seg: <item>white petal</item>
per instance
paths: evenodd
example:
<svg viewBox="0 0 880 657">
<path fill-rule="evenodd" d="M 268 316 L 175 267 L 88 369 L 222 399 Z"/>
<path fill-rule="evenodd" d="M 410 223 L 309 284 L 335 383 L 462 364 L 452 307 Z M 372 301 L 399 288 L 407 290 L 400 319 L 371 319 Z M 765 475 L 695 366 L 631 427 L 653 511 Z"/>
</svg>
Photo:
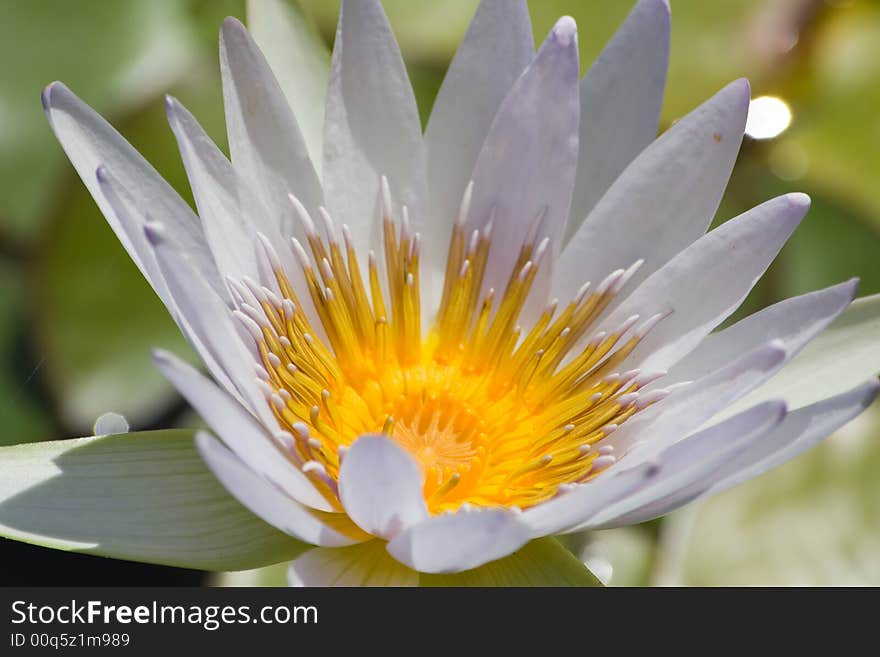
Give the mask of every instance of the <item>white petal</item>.
<svg viewBox="0 0 880 657">
<path fill-rule="evenodd" d="M 825 330 L 818 336 L 774 378 L 735 405 L 729 412 L 734 412 L 769 398 L 784 398 L 791 409 L 796 409 L 842 393 L 855 387 L 867 378 L 876 376 L 880 370 L 880 294 L 858 299 Z"/>
<path fill-rule="evenodd" d="M 585 523 L 602 510 L 664 476 L 665 465 L 655 457 L 699 427 L 721 409 L 765 380 L 781 367 L 785 359 L 785 351 L 779 345 L 771 344 L 757 349 L 725 367 L 678 391 L 628 421 L 605 440 L 623 457 L 613 467 L 596 478 L 560 496 L 526 511 L 523 516 L 536 536 L 553 534 Z"/>
<path fill-rule="evenodd" d="M 196 435 L 196 445 L 201 456 L 220 481 L 239 502 L 272 526 L 300 540 L 320 546 L 335 547 L 351 545 L 359 541 L 336 531 L 320 520 L 317 514 L 304 507 L 258 475 L 211 435 L 202 432 Z"/>
<path fill-rule="evenodd" d="M 307 506 L 324 511 L 333 511 L 332 507 L 315 488 L 308 479 L 271 441 L 257 421 L 243 407 L 191 367 L 167 352 L 158 351 L 153 354 L 156 365 L 208 424 L 248 467 L 277 486 L 290 497 Z"/>
<path fill-rule="evenodd" d="M 732 360 L 744 352 L 749 351 L 771 339 L 781 340 L 790 356 L 797 354 L 805 345 L 831 323 L 852 302 L 858 283 L 857 278 L 838 285 L 785 300 L 746 317 L 728 328 L 708 336 L 689 354 L 672 368 L 662 380 L 664 385 L 686 380 L 694 380 Z"/>
<path fill-rule="evenodd" d="M 324 337 L 302 268 L 296 261 L 290 248 L 283 246 L 286 242 L 275 211 L 269 209 L 254 193 L 251 187 L 204 132 L 192 115 L 174 98 L 166 97 L 166 106 L 169 122 L 175 135 L 211 249 L 221 274 L 240 281 L 246 276 L 276 289 L 275 273 L 263 268 L 257 254 L 263 250 L 258 237 L 261 233 L 271 244 L 279 245 L 274 254 L 298 297 L 300 306 L 322 339 Z M 285 212 L 293 211 L 289 199 L 285 198 Z"/>
<path fill-rule="evenodd" d="M 788 194 L 766 202 L 740 215 L 707 234 L 676 256 L 646 280 L 609 315 L 603 326 L 613 328 L 635 313 L 647 318 L 657 313 L 672 313 L 656 326 L 625 361 L 625 368 L 640 367 L 653 371 L 667 369 L 688 353 L 713 329 L 737 308 L 772 261 L 805 214 L 809 206 L 809 198 L 803 194 Z"/>
<path fill-rule="evenodd" d="M 655 463 L 644 462 L 633 468 L 617 471 L 615 465 L 608 473 L 532 508 L 523 513 L 522 521 L 529 526 L 532 536 L 536 538 L 559 533 L 590 518 L 607 506 L 642 488 L 659 475 L 660 470 Z"/>
<path fill-rule="evenodd" d="M 282 236 L 304 236 L 301 224 L 293 215 L 288 196 L 291 192 L 312 212 L 324 202 L 320 183 L 310 160 L 300 129 L 286 100 L 265 59 L 242 24 L 234 18 L 226 18 L 221 31 L 220 46 L 224 101 L 231 158 L 236 171 L 262 199 L 269 211 L 269 218 Z"/>
<path fill-rule="evenodd" d="M 267 427 L 275 427 L 277 423 L 255 381 L 253 366 L 254 358 L 247 349 L 234 325 L 230 309 L 208 286 L 201 275 L 193 269 L 189 260 L 176 250 L 177 245 L 171 243 L 165 234 L 163 225 L 148 224 L 146 231 L 151 241 L 159 268 L 179 309 L 178 323 L 189 341 L 216 380 L 230 393 L 262 420 Z"/>
<path fill-rule="evenodd" d="M 653 458 L 655 462 L 660 464 L 661 474 L 648 485 L 614 505 L 608 507 L 571 531 L 614 527 L 642 522 L 664 515 L 696 499 L 718 479 L 720 471 L 727 463 L 766 439 L 766 435 L 782 422 L 786 413 L 785 404 L 779 400 L 762 404 L 684 439 Z"/>
<path fill-rule="evenodd" d="M 584 564 L 552 536 L 531 541 L 511 554 L 480 567 L 459 573 L 447 574 L 420 575 L 419 585 L 427 587 L 601 587 L 602 583 L 586 568 Z"/>
<path fill-rule="evenodd" d="M 323 329 L 320 325 L 302 268 L 296 261 L 290 248 L 284 246 L 286 242 L 276 212 L 268 207 L 257 197 L 245 178 L 236 170 L 202 129 L 192 115 L 175 99 L 169 96 L 165 99 L 168 120 L 175 135 L 205 230 L 205 234 L 221 274 L 239 281 L 247 276 L 275 289 L 276 284 L 274 273 L 262 269 L 257 253 L 263 250 L 259 243 L 259 234 L 265 235 L 270 244 L 278 245 L 275 255 L 298 297 L 301 308 L 323 339 Z M 292 212 L 290 201 L 286 196 L 284 214 Z"/>
<path fill-rule="evenodd" d="M 578 168 L 572 205 L 565 238 L 569 240 L 599 200 L 628 164 L 656 138 L 663 97 L 669 54 L 670 14 L 667 0 L 640 0 L 583 79 L 580 90 L 581 112 Z"/>
<path fill-rule="evenodd" d="M 389 555 L 382 541 L 375 540 L 346 548 L 319 548 L 308 551 L 292 562 L 288 571 L 288 582 L 290 586 L 307 587 L 349 587 L 354 586 L 365 587 L 401 587 L 418 586 L 419 576 L 417 572 L 401 564 Z"/>
<path fill-rule="evenodd" d="M 141 209 L 149 209 L 150 218 L 166 224 L 170 238 L 176 242 L 217 293 L 227 295 L 219 276 L 198 220 L 188 205 L 138 152 L 109 124 L 61 83 L 55 82 L 43 91 L 43 105 L 52 128 L 75 168 L 119 239 L 141 271 L 167 305 L 169 301 L 141 225 L 130 225 L 139 215 L 119 216 L 101 192 L 95 171 L 103 165 L 114 174 L 120 185 Z"/>
<path fill-rule="evenodd" d="M 429 573 L 451 573 L 472 569 L 512 553 L 527 543 L 531 538 L 529 530 L 516 513 L 499 509 L 460 509 L 454 513 L 434 516 L 401 532 L 387 546 L 388 552 L 396 559 L 417 571 Z"/>
<path fill-rule="evenodd" d="M 184 254 L 170 250 L 166 251 L 165 262 L 160 262 L 153 245 L 148 242 L 143 227 L 149 219 L 140 205 L 121 185 L 112 172 L 103 166 L 98 169 L 97 176 L 102 195 L 126 227 L 139 230 L 150 251 L 144 254 L 153 262 L 155 281 L 161 283 L 163 299 L 172 317 L 188 341 L 216 379 L 222 386 L 243 401 L 242 394 L 224 365 L 223 357 L 236 353 L 238 339 L 224 331 L 222 323 L 218 325 L 205 318 L 217 309 L 225 314 L 225 303 L 194 268 L 191 260 Z M 179 289 L 180 275 L 165 276 L 165 270 L 183 271 L 182 277 L 189 281 L 186 290 Z M 198 310 L 201 305 L 206 309 L 204 314 Z M 193 302 L 193 294 L 199 298 L 198 302 Z"/>
<path fill-rule="evenodd" d="M 675 445 L 668 451 L 679 450 L 679 459 L 700 460 L 699 451 L 712 451 L 711 436 L 720 436 L 722 444 L 726 436 L 735 446 L 730 449 L 726 447 L 707 466 L 692 470 L 686 479 L 669 484 L 664 491 L 655 491 L 654 499 L 632 499 L 617 506 L 574 530 L 601 529 L 642 522 L 666 514 L 688 503 L 738 485 L 784 463 L 809 449 L 867 408 L 877 396 L 879 384 L 875 379 L 841 395 L 797 410 L 780 417 L 782 421 L 750 429 L 737 425 L 751 416 L 754 420 L 774 406 L 783 407 L 785 402 L 764 402 Z M 666 455 L 660 455 L 660 461 L 666 460 Z M 651 497 L 651 491 L 646 491 L 647 497 Z"/>
<path fill-rule="evenodd" d="M 247 26 L 269 63 L 301 129 L 312 163 L 316 168 L 320 165 L 322 157 L 322 136 L 325 98 L 329 73 L 329 52 L 321 37 L 309 24 L 298 5 L 280 0 L 247 0 Z"/>
<path fill-rule="evenodd" d="M 430 216 L 425 226 L 425 244 L 432 245 L 423 255 L 429 269 L 442 271 L 452 224 L 480 150 L 499 107 L 515 81 L 534 57 L 534 47 L 528 9 L 524 0 L 482 0 L 448 70 L 435 100 L 425 133 Z"/>
<path fill-rule="evenodd" d="M 247 193 L 241 180 L 227 159 L 202 129 L 191 114 L 175 99 L 169 96 L 165 99 L 168 119 L 177 142 L 207 239 L 221 275 L 240 280 L 246 276 L 259 280 L 255 248 L 258 228 L 252 220 L 257 209 L 253 203 L 248 203 Z"/>
<path fill-rule="evenodd" d="M 641 259 L 646 260 L 628 285 L 631 289 L 706 231 L 718 207 L 736 158 L 742 138 L 749 100 L 749 85 L 744 79 L 730 84 L 705 103 L 676 123 L 637 157 L 614 182 L 566 246 L 557 265 L 552 296 L 561 299 L 571 299 L 585 281 L 597 282 L 613 271 Z"/>
<path fill-rule="evenodd" d="M 345 0 L 341 8 L 331 64 L 324 132 L 324 185 L 328 210 L 335 220 L 349 226 L 356 249 L 362 254 L 370 247 L 381 175 L 387 176 L 395 200 L 408 206 L 414 231 L 422 232 L 425 192 L 425 166 L 420 121 L 414 96 L 400 53 L 384 12 L 378 0 Z"/>
<path fill-rule="evenodd" d="M 772 342 L 748 353 L 723 367 L 676 391 L 667 398 L 650 407 L 628 421 L 607 438 L 607 442 L 615 447 L 615 454 L 625 455 L 614 468 L 625 469 L 657 454 L 699 428 L 718 413 L 760 385 L 779 371 L 786 361 L 787 353 L 781 343 Z"/>
<path fill-rule="evenodd" d="M 96 192 L 107 209 L 104 213 L 120 241 L 142 273 L 166 307 L 176 322 L 180 314 L 177 303 L 172 296 L 161 272 L 152 248 L 144 232 L 144 224 L 149 220 L 137 198 L 128 192 L 119 179 L 105 166 L 101 164 L 93 174 L 97 187 Z M 199 220 L 194 217 L 193 221 Z"/>
<path fill-rule="evenodd" d="M 356 439 L 346 452 L 339 473 L 339 486 L 340 500 L 351 519 L 365 531 L 375 536 L 390 538 L 409 525 L 422 521 L 428 514 L 422 491 L 424 476 L 418 465 L 404 449 L 385 435 L 365 435 Z"/>
<path fill-rule="evenodd" d="M 706 494 L 715 494 L 755 477 L 794 458 L 812 447 L 865 410 L 876 399 L 880 385 L 875 378 L 850 391 L 798 409 L 788 414 L 783 423 L 758 443 L 724 464 L 718 475 L 718 479 Z"/>
<path fill-rule="evenodd" d="M 484 292 L 489 288 L 504 289 L 528 229 L 544 214 L 538 239 L 548 235 L 551 239 L 551 255 L 557 252 L 569 210 L 576 166 L 579 107 L 578 90 L 578 58 L 576 26 L 571 18 L 566 17 L 559 20 L 542 45 L 533 62 L 516 82 L 500 108 L 478 157 L 472 177 L 474 186 L 466 232 L 483 228 L 494 214 L 492 242 L 484 277 Z M 543 262 L 535 282 L 535 304 L 544 304 L 553 256 Z"/>
</svg>

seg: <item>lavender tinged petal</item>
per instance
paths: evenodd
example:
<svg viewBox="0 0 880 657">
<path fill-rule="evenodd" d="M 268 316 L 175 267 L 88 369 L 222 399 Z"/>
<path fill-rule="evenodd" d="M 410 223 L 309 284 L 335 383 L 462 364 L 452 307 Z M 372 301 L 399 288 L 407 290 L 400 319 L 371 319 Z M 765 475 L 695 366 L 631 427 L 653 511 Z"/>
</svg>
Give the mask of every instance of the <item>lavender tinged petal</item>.
<svg viewBox="0 0 880 657">
<path fill-rule="evenodd" d="M 220 45 L 224 100 L 231 159 L 236 171 L 265 203 L 269 212 L 267 218 L 273 222 L 275 229 L 266 233 L 278 232 L 282 236 L 304 237 L 301 224 L 294 217 L 287 196 L 292 193 L 312 212 L 323 203 L 323 194 L 319 180 L 310 159 L 297 122 L 267 62 L 242 24 L 234 18 L 226 18 L 221 31 Z"/>
<path fill-rule="evenodd" d="M 196 445 L 201 456 L 227 490 L 243 505 L 271 525 L 295 538 L 316 545 L 335 547 L 351 545 L 359 541 L 336 531 L 320 520 L 318 516 L 286 495 L 279 489 L 260 477 L 229 450 L 207 433 L 199 433 L 196 437 Z"/>
<path fill-rule="evenodd" d="M 442 277 L 451 222 L 456 217 L 462 197 L 482 145 L 500 105 L 516 80 L 534 57 L 534 47 L 528 9 L 524 0 L 482 0 L 448 70 L 435 100 L 425 133 L 430 218 L 425 225 L 425 243 L 438 246 L 425 251 L 426 273 L 437 272 Z"/>
<path fill-rule="evenodd" d="M 666 79 L 669 52 L 670 14 L 667 0 L 640 0 L 583 79 L 580 90 L 581 113 L 578 168 L 572 206 L 566 230 L 566 241 L 571 238 L 599 200 L 629 163 L 656 138 Z"/>
<path fill-rule="evenodd" d="M 729 221 L 707 234 L 676 256 L 647 279 L 609 315 L 603 326 L 612 328 L 634 313 L 650 316 L 656 313 L 672 312 L 654 328 L 626 360 L 624 367 L 640 367 L 650 370 L 667 369 L 691 351 L 713 329 L 738 307 L 773 260 L 805 214 L 809 206 L 809 198 L 803 194 L 788 194 L 764 203 Z"/>
<path fill-rule="evenodd" d="M 503 290 L 529 227 L 543 214 L 537 240 L 549 235 L 551 241 L 551 256 L 557 252 L 569 211 L 577 159 L 578 125 L 580 107 L 578 95 L 578 59 L 576 27 L 572 18 L 564 17 L 558 21 L 544 42 L 534 60 L 515 84 L 499 109 L 480 152 L 473 173 L 474 188 L 467 225 L 467 232 L 482 228 L 494 214 L 493 242 L 483 282 L 484 292 L 491 288 Z M 550 267 L 544 263 L 535 282 L 534 306 L 543 306 L 549 284 Z M 529 310 L 523 318 L 528 322 Z"/>
<path fill-rule="evenodd" d="M 750 95 L 748 81 L 738 80 L 729 85 L 673 126 L 632 161 L 601 198 L 566 246 L 557 265 L 552 297 L 571 298 L 583 282 L 601 280 L 607 273 L 643 258 L 645 261 L 628 286 L 629 291 L 688 245 L 705 233 L 718 207 L 738 153 L 743 133 Z"/>
<path fill-rule="evenodd" d="M 743 319 L 728 328 L 708 336 L 690 353 L 673 367 L 663 379 L 663 386 L 682 381 L 696 379 L 732 360 L 744 352 L 753 349 L 770 339 L 781 340 L 791 356 L 795 355 L 847 308 L 855 296 L 858 280 L 853 279 L 837 285 L 782 301 Z"/>
<path fill-rule="evenodd" d="M 264 427 L 238 403 L 191 367 L 167 352 L 154 352 L 154 361 L 160 370 L 247 467 L 280 488 L 288 496 L 309 507 L 325 511 L 333 511 L 332 507 L 314 487 L 305 475 L 281 453 L 280 447 L 273 444 Z"/>
<path fill-rule="evenodd" d="M 198 220 L 188 205 L 138 152 L 108 123 L 60 82 L 54 82 L 43 91 L 43 105 L 52 128 L 75 168 L 119 239 L 141 271 L 167 305 L 169 301 L 156 270 L 153 259 L 147 254 L 150 250 L 143 233 L 143 224 L 131 225 L 132 220 L 146 221 L 145 215 L 120 217 L 102 193 L 95 172 L 101 165 L 110 170 L 138 207 L 149 210 L 149 218 L 164 223 L 170 237 L 178 244 L 212 288 L 223 297 L 227 295 Z"/>
<path fill-rule="evenodd" d="M 367 253 L 375 226 L 375 212 L 381 175 L 388 178 L 395 199 L 408 207 L 414 231 L 421 232 L 424 220 L 425 164 L 420 122 L 414 95 L 396 41 L 378 0 L 345 0 L 341 9 L 332 59 L 325 117 L 323 175 L 328 210 L 335 221 L 349 225 L 357 253 Z"/>
<path fill-rule="evenodd" d="M 516 513 L 507 510 L 483 508 L 479 509 L 460 509 L 454 513 L 434 516 L 412 526 L 395 536 L 387 545 L 388 552 L 397 560 L 418 571 L 428 573 L 450 573 L 468 570 L 509 555 L 527 543 L 531 537 L 528 528 Z"/>
<path fill-rule="evenodd" d="M 298 5 L 282 0 L 247 0 L 247 22 L 248 28 L 268 61 L 299 125 L 311 160 L 316 169 L 320 166 L 322 157 L 322 133 L 324 117 L 324 107 L 329 71 L 329 52 L 321 36 L 309 23 Z"/>
</svg>

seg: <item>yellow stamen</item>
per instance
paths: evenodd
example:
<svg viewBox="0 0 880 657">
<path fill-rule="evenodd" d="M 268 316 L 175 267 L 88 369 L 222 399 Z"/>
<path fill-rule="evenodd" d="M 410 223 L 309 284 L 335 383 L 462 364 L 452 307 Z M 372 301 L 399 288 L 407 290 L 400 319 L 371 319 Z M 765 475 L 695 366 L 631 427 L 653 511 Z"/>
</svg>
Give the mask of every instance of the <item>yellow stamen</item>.
<svg viewBox="0 0 880 657">
<path fill-rule="evenodd" d="M 274 270 L 274 290 L 253 291 L 260 307 L 240 307 L 256 340 L 261 362 L 260 384 L 289 444 L 286 452 L 338 509 L 336 483 L 345 449 L 362 433 L 383 433 L 405 448 L 424 470 L 424 497 L 432 514 L 467 505 L 527 508 L 555 496 L 563 485 L 586 481 L 615 461 L 604 442 L 612 431 L 640 410 L 636 394 L 642 384 L 637 372 L 615 373 L 644 335 L 630 330 L 638 316 L 606 334 L 587 335 L 612 301 L 627 273 L 619 270 L 590 292 L 587 286 L 559 312 L 554 300 L 532 325 L 520 328 L 521 314 L 548 251 L 548 240 L 537 240 L 543 217 L 537 218 L 499 295 L 484 288 L 494 215 L 485 228 L 467 233 L 462 218 L 453 227 L 439 312 L 425 336 L 421 324 L 420 269 L 421 237 L 411 231 L 404 207 L 399 227 L 386 204 L 382 225 L 386 294 L 374 254 L 368 255 L 365 281 L 347 228 L 342 226 L 342 244 L 330 217 L 321 210 L 328 238 L 322 239 L 307 216 L 303 217 L 311 258 L 297 241 L 293 243 L 322 332 L 314 331 L 284 270 Z M 466 217 L 470 187 L 461 209 Z"/>
</svg>

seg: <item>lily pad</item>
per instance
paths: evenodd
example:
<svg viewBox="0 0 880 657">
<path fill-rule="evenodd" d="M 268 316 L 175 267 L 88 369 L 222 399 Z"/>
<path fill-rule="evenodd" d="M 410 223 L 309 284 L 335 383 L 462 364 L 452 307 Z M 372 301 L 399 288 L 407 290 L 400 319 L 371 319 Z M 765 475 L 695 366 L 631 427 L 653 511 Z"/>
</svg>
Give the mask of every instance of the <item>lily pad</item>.
<svg viewBox="0 0 880 657">
<path fill-rule="evenodd" d="M 203 463 L 195 448 L 192 431 L 167 430 L 37 443 L 0 448 L 0 536 L 59 549 L 146 562 L 209 570 L 252 568 L 295 558 L 306 546 L 266 524 L 233 499 Z"/>
</svg>

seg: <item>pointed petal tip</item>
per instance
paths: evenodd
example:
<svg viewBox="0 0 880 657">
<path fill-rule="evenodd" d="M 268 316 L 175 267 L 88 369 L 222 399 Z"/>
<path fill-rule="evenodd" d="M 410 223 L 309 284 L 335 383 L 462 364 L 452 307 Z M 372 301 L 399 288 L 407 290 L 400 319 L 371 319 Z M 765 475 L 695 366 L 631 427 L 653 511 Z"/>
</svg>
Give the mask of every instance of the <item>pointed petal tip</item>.
<svg viewBox="0 0 880 657">
<path fill-rule="evenodd" d="M 776 423 L 780 422 L 788 413 L 788 403 L 783 399 L 772 399 L 760 405 L 768 408 L 768 419 L 772 419 Z"/>
<path fill-rule="evenodd" d="M 41 103 L 44 111 L 51 125 L 52 121 L 51 113 L 53 106 L 57 105 L 57 95 L 64 93 L 73 95 L 64 83 L 56 80 L 45 86 L 41 93 Z"/>
<path fill-rule="evenodd" d="M 853 400 L 860 408 L 854 416 L 861 413 L 873 404 L 880 393 L 880 377 L 876 375 L 840 396 L 847 397 L 858 396 L 858 401 L 854 398 Z M 827 401 L 833 399 L 833 394 L 820 401 Z"/>
<path fill-rule="evenodd" d="M 634 9 L 633 13 L 641 11 L 655 13 L 657 18 L 668 22 L 671 15 L 671 9 L 669 0 L 639 0 Z"/>
<path fill-rule="evenodd" d="M 163 367 L 171 363 L 174 357 L 169 351 L 161 348 L 153 348 L 151 351 L 151 357 L 155 365 L 161 369 Z"/>
<path fill-rule="evenodd" d="M 245 26 L 241 22 L 240 20 L 232 16 L 228 16 L 222 21 L 221 28 L 221 37 L 228 34 L 232 34 L 246 30 Z"/>
<path fill-rule="evenodd" d="M 843 287 L 847 287 L 849 291 L 849 298 L 851 303 L 855 299 L 858 292 L 859 287 L 860 283 L 860 277 L 855 276 L 840 284 L 842 288 Z"/>
<path fill-rule="evenodd" d="M 570 16 L 566 15 L 559 18 L 552 29 L 552 33 L 555 39 L 561 46 L 566 47 L 573 45 L 577 46 L 577 26 L 575 20 Z"/>
<path fill-rule="evenodd" d="M 51 98 L 54 90 L 60 87 L 63 87 L 63 83 L 59 81 L 53 81 L 44 87 L 41 93 L 41 100 L 44 111 L 48 113 L 50 111 L 51 103 Z"/>
<path fill-rule="evenodd" d="M 170 94 L 165 94 L 164 99 L 166 118 L 172 131 L 179 140 L 180 136 L 179 133 L 182 129 L 182 123 L 184 122 L 187 113 L 185 108 L 179 100 Z"/>
<path fill-rule="evenodd" d="M 792 208 L 799 209 L 803 208 L 805 212 L 810 207 L 811 203 L 811 199 L 807 194 L 799 192 L 787 194 L 785 198 L 788 201 Z"/>
<path fill-rule="evenodd" d="M 735 80 L 726 87 L 740 96 L 740 99 L 747 103 L 751 100 L 751 84 L 748 78 L 743 77 Z"/>
<path fill-rule="evenodd" d="M 197 430 L 193 438 L 193 441 L 200 456 L 206 464 L 210 462 L 210 455 L 213 451 L 215 447 L 214 443 L 219 443 L 218 439 L 214 437 L 211 433 L 205 430 Z"/>
<path fill-rule="evenodd" d="M 228 55 L 228 48 L 242 47 L 246 44 L 251 44 L 253 40 L 247 28 L 238 18 L 231 16 L 227 16 L 223 21 L 220 28 L 219 41 L 221 58 L 226 58 Z"/>
</svg>

